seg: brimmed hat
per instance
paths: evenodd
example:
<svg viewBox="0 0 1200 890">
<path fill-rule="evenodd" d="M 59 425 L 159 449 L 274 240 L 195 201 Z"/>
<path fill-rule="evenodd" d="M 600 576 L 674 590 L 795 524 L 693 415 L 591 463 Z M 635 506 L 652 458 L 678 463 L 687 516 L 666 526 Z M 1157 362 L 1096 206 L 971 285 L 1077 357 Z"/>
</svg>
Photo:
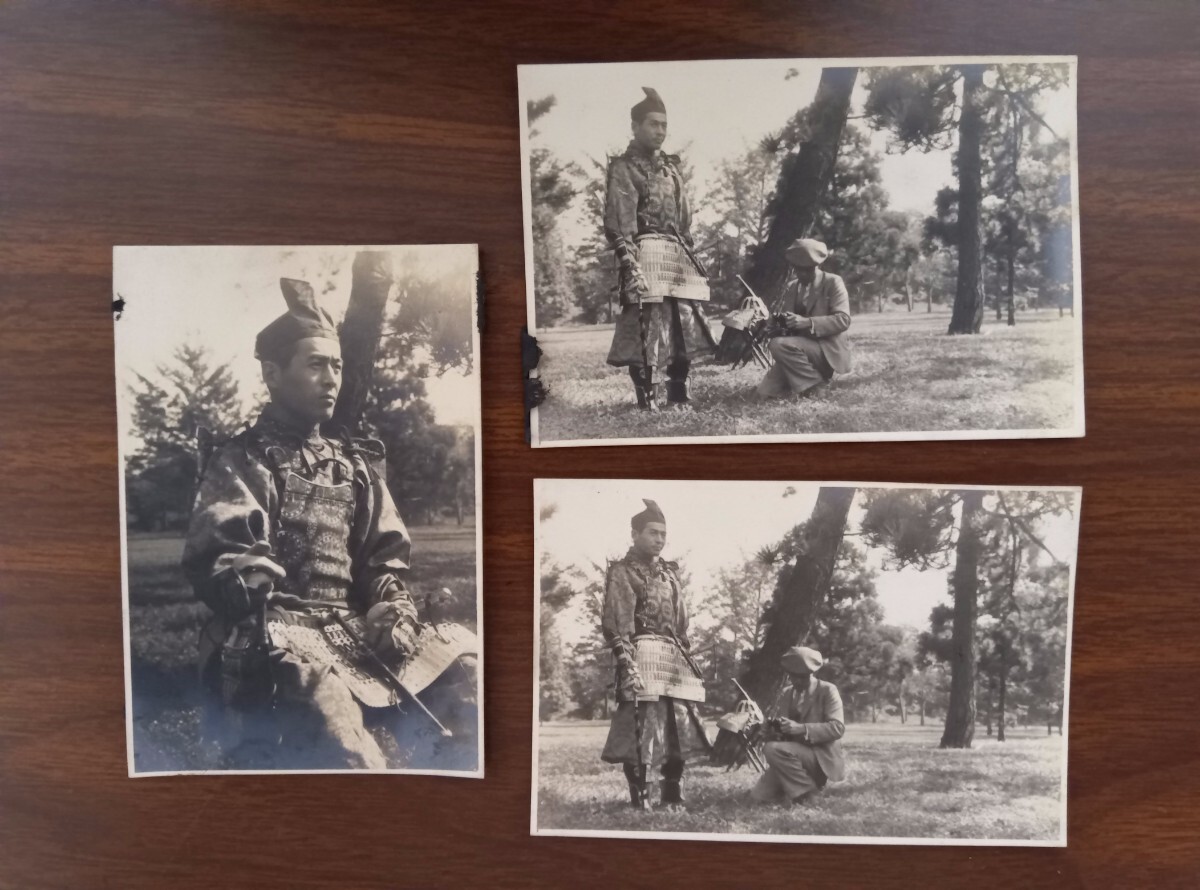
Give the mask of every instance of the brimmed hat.
<svg viewBox="0 0 1200 890">
<path fill-rule="evenodd" d="M 821 265 L 828 258 L 829 250 L 824 243 L 815 239 L 801 238 L 792 243 L 785 251 L 785 257 L 789 263 L 795 266 L 807 266 L 816 267 Z"/>
<path fill-rule="evenodd" d="M 797 672 L 805 670 L 815 673 L 824 663 L 821 653 L 814 649 L 801 646 L 789 648 L 781 658 L 781 664 L 786 671 Z"/>
</svg>

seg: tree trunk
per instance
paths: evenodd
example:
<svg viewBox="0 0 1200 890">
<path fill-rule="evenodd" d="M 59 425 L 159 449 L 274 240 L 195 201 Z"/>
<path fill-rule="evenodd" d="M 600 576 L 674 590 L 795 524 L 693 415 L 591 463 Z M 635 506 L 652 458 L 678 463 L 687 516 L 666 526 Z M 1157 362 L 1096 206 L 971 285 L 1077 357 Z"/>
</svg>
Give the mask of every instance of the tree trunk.
<svg viewBox="0 0 1200 890">
<path fill-rule="evenodd" d="M 809 234 L 833 177 L 838 148 L 847 118 L 858 68 L 823 68 L 813 105 L 809 140 L 801 145 L 799 152 L 785 162 L 781 170 L 777 190 L 779 196 L 767 239 L 751 254 L 745 277 L 752 288 L 770 302 L 771 296 L 777 294 L 785 282 L 788 266 L 784 253 L 795 240 Z"/>
<path fill-rule="evenodd" d="M 920 718 L 919 716 L 920 721 L 919 725 L 923 727 L 925 725 L 926 709 L 926 701 L 923 695 L 919 699 L 919 705 L 920 709 L 919 712 Z"/>
<path fill-rule="evenodd" d="M 899 713 L 902 725 L 907 723 L 907 715 L 905 689 L 905 685 L 903 680 L 901 680 L 899 686 Z"/>
<path fill-rule="evenodd" d="M 393 282 L 391 253 L 386 251 L 359 251 L 353 261 L 351 291 L 347 310 L 339 336 L 343 361 L 342 384 L 331 421 L 326 426 L 331 433 L 352 433 L 359 428 L 373 378 L 376 355 L 382 332 L 387 301 Z"/>
<path fill-rule="evenodd" d="M 999 266 L 995 272 L 995 276 L 997 286 L 994 301 L 995 317 L 997 322 L 1001 321 L 1003 317 L 999 283 L 1001 272 Z M 985 288 L 985 296 L 986 294 L 986 286 Z"/>
<path fill-rule="evenodd" d="M 1012 235 L 1010 232 L 1010 242 L 1007 257 L 1007 326 L 1015 326 L 1015 297 L 1014 293 L 1015 275 L 1015 247 L 1011 244 Z"/>
<path fill-rule="evenodd" d="M 1001 654 L 999 685 L 998 724 L 997 740 L 1001 742 L 1006 741 L 1005 729 L 1006 725 L 1006 700 L 1008 668 L 1005 648 L 1001 648 Z"/>
<path fill-rule="evenodd" d="M 910 265 L 906 270 L 904 282 L 904 286 L 907 310 L 910 314 L 913 310 L 913 298 L 911 284 L 911 274 L 912 268 Z"/>
<path fill-rule="evenodd" d="M 871 701 L 871 720 L 872 724 L 877 723 L 877 705 L 875 701 Z"/>
<path fill-rule="evenodd" d="M 980 556 L 983 490 L 961 491 L 961 515 L 952 582 L 954 605 L 952 631 L 951 686 L 945 726 L 940 748 L 970 748 L 973 738 L 976 710 L 975 696 L 976 656 L 975 633 L 978 585 L 978 568 Z"/>
<path fill-rule="evenodd" d="M 786 650 L 802 642 L 811 628 L 814 617 L 828 595 L 837 555 L 844 537 L 849 510 L 855 494 L 855 488 L 821 487 L 805 529 L 803 551 L 792 567 L 772 606 L 771 620 L 764 636 L 762 647 L 750 654 L 746 671 L 740 679 L 742 686 L 766 713 L 773 705 L 775 694 L 785 674 L 779 661 Z M 725 765 L 733 764 L 742 750 L 734 735 L 721 731 L 712 755 L 715 762 Z"/>
<path fill-rule="evenodd" d="M 959 176 L 958 241 L 958 271 L 955 299 L 948 334 L 978 334 L 981 329 L 984 307 L 982 279 L 981 196 L 981 146 L 983 130 L 983 76 L 986 65 L 965 65 L 963 69 L 963 95 L 959 126 L 957 162 Z"/>
</svg>

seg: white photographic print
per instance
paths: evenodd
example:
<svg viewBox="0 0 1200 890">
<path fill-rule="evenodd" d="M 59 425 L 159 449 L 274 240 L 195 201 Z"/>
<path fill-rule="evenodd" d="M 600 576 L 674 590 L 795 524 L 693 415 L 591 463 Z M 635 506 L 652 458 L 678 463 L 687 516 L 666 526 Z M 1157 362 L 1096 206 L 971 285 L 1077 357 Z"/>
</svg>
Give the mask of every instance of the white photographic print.
<svg viewBox="0 0 1200 890">
<path fill-rule="evenodd" d="M 121 483 L 128 761 L 130 776 L 236 772 L 399 772 L 482 778 L 483 758 L 479 336 L 476 319 L 477 248 L 472 245 L 437 246 L 114 247 L 115 343 Z"/>
<path fill-rule="evenodd" d="M 1069 676 L 1080 489 L 830 482 L 537 479 L 535 483 L 535 665 L 531 832 L 542 835 L 779 842 L 1065 846 Z"/>
<path fill-rule="evenodd" d="M 531 443 L 540 447 L 612 444 L 1074 437 L 1084 434 L 1075 57 L 724 60 L 519 66 L 528 327 L 544 353 L 536 372 L 543 393 L 531 416 Z"/>
</svg>

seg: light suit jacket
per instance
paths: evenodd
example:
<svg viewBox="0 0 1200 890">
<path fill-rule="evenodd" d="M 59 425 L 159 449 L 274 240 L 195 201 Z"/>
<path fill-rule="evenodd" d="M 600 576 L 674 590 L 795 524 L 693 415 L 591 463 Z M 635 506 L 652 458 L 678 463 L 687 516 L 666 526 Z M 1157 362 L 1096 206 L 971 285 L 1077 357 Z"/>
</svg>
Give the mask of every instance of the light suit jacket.
<svg viewBox="0 0 1200 890">
<path fill-rule="evenodd" d="M 844 761 L 840 741 L 845 731 L 843 705 L 837 687 L 827 681 L 817 680 L 815 687 L 803 701 L 802 693 L 790 687 L 784 691 L 779 714 L 785 714 L 790 719 L 804 724 L 807 730 L 807 744 L 812 747 L 823 772 L 830 781 L 841 781 L 844 777 Z M 788 740 L 805 744 L 804 735 L 786 736 Z"/>
<path fill-rule="evenodd" d="M 810 335 L 806 329 L 798 335 L 816 339 L 825 358 L 836 372 L 847 373 L 852 369 L 850 345 L 844 334 L 851 324 L 850 308 L 847 288 L 840 276 L 817 269 L 813 284 L 809 286 L 803 300 L 799 300 L 799 282 L 794 278 L 787 286 L 783 303 L 783 311 L 792 312 L 812 320 L 814 333 Z"/>
</svg>

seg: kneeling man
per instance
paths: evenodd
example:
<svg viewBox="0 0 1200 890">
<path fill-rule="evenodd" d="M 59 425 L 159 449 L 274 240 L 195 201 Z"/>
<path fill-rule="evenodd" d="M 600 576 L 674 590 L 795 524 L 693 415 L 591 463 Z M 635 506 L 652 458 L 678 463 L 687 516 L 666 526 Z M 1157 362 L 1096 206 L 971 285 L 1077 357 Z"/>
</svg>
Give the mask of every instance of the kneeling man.
<svg viewBox="0 0 1200 890">
<path fill-rule="evenodd" d="M 791 688 L 783 694 L 782 717 L 775 723 L 777 740 L 765 743 L 764 754 L 768 767 L 752 791 L 753 798 L 760 802 L 780 801 L 798 803 L 820 791 L 828 781 L 841 781 L 844 777 L 844 762 L 839 741 L 845 732 L 842 701 L 835 685 L 815 678 L 815 673 L 824 663 L 820 652 L 810 648 L 797 646 L 789 649 L 780 660 L 791 681 Z"/>
<path fill-rule="evenodd" d="M 769 349 L 775 362 L 757 388 L 758 398 L 770 398 L 795 393 L 810 393 L 830 380 L 835 372 L 848 373 L 851 369 L 850 348 L 844 334 L 851 324 L 848 291 L 841 277 L 819 269 L 829 252 L 825 244 L 813 239 L 798 239 L 784 253 L 796 275 L 786 288 L 779 322 L 780 334 L 769 341 Z"/>
</svg>

